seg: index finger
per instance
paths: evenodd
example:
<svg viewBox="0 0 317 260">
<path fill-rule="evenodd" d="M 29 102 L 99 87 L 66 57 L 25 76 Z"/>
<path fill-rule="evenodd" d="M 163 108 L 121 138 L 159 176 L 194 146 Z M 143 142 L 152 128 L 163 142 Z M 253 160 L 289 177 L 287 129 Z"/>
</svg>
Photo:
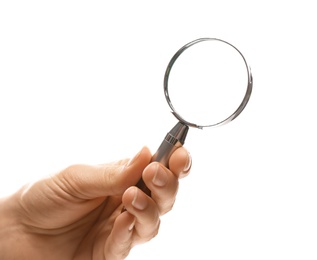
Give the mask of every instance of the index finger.
<svg viewBox="0 0 317 260">
<path fill-rule="evenodd" d="M 192 165 L 192 161 L 190 153 L 188 152 L 186 148 L 182 147 L 180 147 L 174 151 L 169 160 L 169 168 L 178 178 L 182 178 L 188 175 L 190 171 Z"/>
</svg>

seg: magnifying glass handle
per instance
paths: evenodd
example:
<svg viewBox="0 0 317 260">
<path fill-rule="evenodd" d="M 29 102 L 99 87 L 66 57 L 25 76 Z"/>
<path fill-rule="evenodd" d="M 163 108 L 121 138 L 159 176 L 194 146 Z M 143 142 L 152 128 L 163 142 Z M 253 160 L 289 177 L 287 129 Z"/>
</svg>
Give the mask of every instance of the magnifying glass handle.
<svg viewBox="0 0 317 260">
<path fill-rule="evenodd" d="M 183 145 L 185 141 L 189 127 L 183 123 L 182 122 L 178 122 L 167 134 L 164 139 L 157 151 L 153 156 L 151 160 L 151 162 L 159 162 L 164 165 L 164 166 L 169 167 L 169 166 L 168 162 L 171 155 L 175 150 Z M 136 186 L 143 190 L 147 195 L 151 196 L 151 192 L 145 184 L 142 178 L 138 181 L 138 182 Z"/>
</svg>

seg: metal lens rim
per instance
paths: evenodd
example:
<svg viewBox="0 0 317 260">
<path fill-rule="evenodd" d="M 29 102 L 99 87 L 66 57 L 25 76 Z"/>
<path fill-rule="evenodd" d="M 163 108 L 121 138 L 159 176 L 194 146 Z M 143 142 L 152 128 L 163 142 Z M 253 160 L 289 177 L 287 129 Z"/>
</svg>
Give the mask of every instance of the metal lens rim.
<svg viewBox="0 0 317 260">
<path fill-rule="evenodd" d="M 243 111 L 247 104 L 250 98 L 252 92 L 253 84 L 253 80 L 250 67 L 249 67 L 245 58 L 243 54 L 233 45 L 226 41 L 216 38 L 200 38 L 186 44 L 176 52 L 170 61 L 167 67 L 164 77 L 164 93 L 168 104 L 172 110 L 173 115 L 181 122 L 191 127 L 202 129 L 206 127 L 215 127 L 223 125 L 233 120 Z M 190 47 L 194 45 L 206 41 L 218 41 L 228 45 L 235 49 L 239 53 L 243 60 L 246 68 L 247 74 L 247 86 L 246 91 L 244 97 L 242 101 L 236 110 L 228 117 L 223 120 L 213 124 L 205 125 L 198 125 L 194 123 L 186 121 L 176 110 L 172 104 L 171 100 L 169 96 L 168 87 L 168 82 L 170 73 L 175 62 L 182 53 Z"/>
</svg>

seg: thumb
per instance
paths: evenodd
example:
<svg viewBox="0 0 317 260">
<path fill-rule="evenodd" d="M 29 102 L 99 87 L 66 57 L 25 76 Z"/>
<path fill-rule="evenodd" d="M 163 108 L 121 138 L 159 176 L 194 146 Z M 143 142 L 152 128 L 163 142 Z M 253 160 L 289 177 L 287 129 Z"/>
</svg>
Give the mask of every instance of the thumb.
<svg viewBox="0 0 317 260">
<path fill-rule="evenodd" d="M 150 162 L 151 158 L 151 153 L 147 147 L 143 147 L 139 153 L 132 159 L 128 162 L 127 160 L 122 160 L 117 162 L 94 166 L 84 165 L 74 165 L 69 167 L 55 176 L 54 181 L 64 192 L 81 199 L 92 199 L 106 196 L 121 195 L 129 187 L 135 185 L 141 177 L 144 169 Z"/>
</svg>

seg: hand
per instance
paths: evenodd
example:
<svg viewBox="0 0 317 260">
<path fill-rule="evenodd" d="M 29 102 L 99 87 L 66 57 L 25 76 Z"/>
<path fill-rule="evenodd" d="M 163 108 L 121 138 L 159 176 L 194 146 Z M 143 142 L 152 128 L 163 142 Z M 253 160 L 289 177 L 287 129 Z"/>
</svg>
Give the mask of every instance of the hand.
<svg viewBox="0 0 317 260">
<path fill-rule="evenodd" d="M 188 174 L 191 166 L 191 159 L 185 148 L 181 147 L 174 152 L 169 161 L 169 169 L 156 162 L 150 163 L 152 155 L 148 149 L 144 147 L 131 161 L 123 160 L 113 163 L 95 166 L 81 165 L 71 166 L 57 174 L 25 187 L 10 197 L 0 201 L 0 259 L 100 259 L 115 260 L 124 259 L 134 245 L 148 241 L 157 234 L 160 223 L 160 216 L 171 210 L 175 200 L 178 187 L 178 180 Z M 134 186 L 142 176 L 147 187 L 151 190 L 151 198 Z M 124 206 L 126 211 L 121 212 Z"/>
</svg>

